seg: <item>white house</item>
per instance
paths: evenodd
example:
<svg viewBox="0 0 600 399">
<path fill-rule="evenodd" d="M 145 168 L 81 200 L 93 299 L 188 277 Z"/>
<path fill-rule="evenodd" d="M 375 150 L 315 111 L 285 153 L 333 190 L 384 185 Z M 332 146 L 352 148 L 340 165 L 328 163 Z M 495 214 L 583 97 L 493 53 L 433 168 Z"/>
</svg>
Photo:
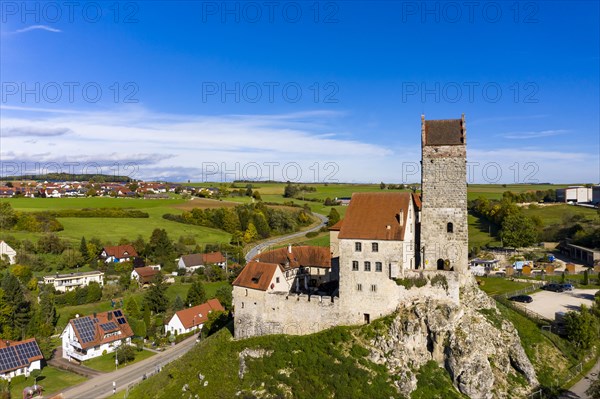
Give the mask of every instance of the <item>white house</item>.
<svg viewBox="0 0 600 399">
<path fill-rule="evenodd" d="M 131 343 L 131 338 L 134 334 L 126 318 L 120 309 L 101 313 L 95 313 L 92 315 L 71 319 L 61 334 L 62 341 L 63 357 L 70 360 L 74 359 L 78 361 L 84 361 L 102 355 L 105 350 L 107 354 L 112 352 L 121 345 Z"/>
<path fill-rule="evenodd" d="M 155 277 L 160 274 L 161 266 L 159 265 L 154 265 L 152 266 L 148 266 L 136 268 L 131 272 L 131 279 L 133 280 L 135 279 L 140 285 L 151 284 Z"/>
<path fill-rule="evenodd" d="M 41 369 L 44 358 L 38 345 L 34 337 L 23 341 L 14 341 L 0 340 L 0 378 L 8 379 L 22 375 L 28 376 L 31 371 Z"/>
<path fill-rule="evenodd" d="M 44 276 L 44 284 L 52 284 L 57 291 L 64 292 L 70 291 L 76 288 L 87 286 L 92 282 L 96 282 L 102 287 L 104 283 L 103 279 L 104 277 L 104 273 L 99 271 L 92 271 L 90 272 L 84 272 L 63 274 L 59 274 L 48 276 Z"/>
<path fill-rule="evenodd" d="M 100 256 L 106 263 L 115 262 L 113 263 L 129 261 L 138 256 L 137 252 L 132 245 L 120 245 L 118 246 L 110 246 L 104 247 L 100 255 Z"/>
<path fill-rule="evenodd" d="M 220 251 L 216 251 L 218 252 L 214 252 L 203 254 L 198 253 L 196 254 L 182 255 L 178 262 L 178 267 L 181 269 L 186 269 L 187 272 L 192 272 L 199 268 L 204 267 L 208 265 L 216 265 L 224 269 L 226 265 L 226 259 Z"/>
<path fill-rule="evenodd" d="M 16 260 L 15 260 L 17 252 L 4 241 L 0 241 L 0 257 L 4 258 L 5 256 L 9 258 L 8 259 L 11 265 L 15 264 Z"/>
<path fill-rule="evenodd" d="M 223 311 L 225 310 L 217 299 L 209 299 L 206 303 L 178 311 L 175 314 L 165 326 L 165 333 L 170 332 L 173 334 L 185 334 L 202 328 L 204 324 L 208 319 L 209 314 L 214 311 Z"/>
</svg>

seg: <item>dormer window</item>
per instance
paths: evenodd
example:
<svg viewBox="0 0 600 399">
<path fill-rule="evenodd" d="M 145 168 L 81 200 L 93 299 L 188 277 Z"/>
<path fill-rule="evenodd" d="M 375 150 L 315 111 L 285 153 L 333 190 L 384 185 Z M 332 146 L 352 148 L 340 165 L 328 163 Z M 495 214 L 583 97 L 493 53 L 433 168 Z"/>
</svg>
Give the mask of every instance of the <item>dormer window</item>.
<svg viewBox="0 0 600 399">
<path fill-rule="evenodd" d="M 447 222 L 447 232 L 449 233 L 453 233 L 453 223 L 449 222 L 448 224 Z"/>
</svg>

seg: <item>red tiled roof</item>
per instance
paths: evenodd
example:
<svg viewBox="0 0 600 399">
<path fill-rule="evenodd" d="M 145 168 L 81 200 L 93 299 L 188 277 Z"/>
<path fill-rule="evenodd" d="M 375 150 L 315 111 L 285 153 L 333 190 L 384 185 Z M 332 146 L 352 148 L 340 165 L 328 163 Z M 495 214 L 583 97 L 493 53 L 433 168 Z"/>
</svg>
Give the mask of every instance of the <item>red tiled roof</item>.
<svg viewBox="0 0 600 399">
<path fill-rule="evenodd" d="M 140 277 L 140 281 L 143 283 L 147 283 L 152 281 L 156 275 L 160 274 L 160 271 L 149 266 L 147 266 L 143 267 L 135 268 L 134 270 Z"/>
<path fill-rule="evenodd" d="M 32 338 L 20 341 L 0 340 L 0 353 L 7 357 L 14 357 L 17 362 L 18 366 L 5 369 L 0 369 L 0 373 L 6 373 L 29 365 L 33 362 L 44 358 L 35 338 Z M 25 355 L 30 351 L 15 350 L 20 346 L 30 343 L 31 342 L 35 343 L 37 350 L 33 351 L 40 354 L 29 357 Z"/>
<path fill-rule="evenodd" d="M 340 231 L 341 228 L 343 224 L 343 219 L 340 220 L 332 226 L 330 227 L 329 228 L 330 231 Z"/>
<path fill-rule="evenodd" d="M 195 254 L 183 255 L 182 259 L 186 267 L 201 266 L 201 265 L 214 264 L 222 263 L 226 261 L 225 257 L 223 256 L 221 252 L 212 252 L 205 254 Z"/>
<path fill-rule="evenodd" d="M 204 323 L 208 320 L 208 316 L 210 312 L 217 311 L 226 311 L 217 299 L 210 299 L 205 303 L 189 308 L 178 311 L 176 314 L 185 328 L 188 329 L 195 325 L 199 325 Z"/>
<path fill-rule="evenodd" d="M 398 193 L 357 193 L 353 194 L 351 202 L 345 215 L 344 221 L 339 234 L 339 239 L 404 240 L 404 235 L 409 206 L 412 197 L 411 193 L 405 192 Z M 401 214 L 403 215 L 402 226 L 399 219 Z"/>
<path fill-rule="evenodd" d="M 255 261 L 260 261 L 268 263 L 272 263 L 289 266 L 291 268 L 296 268 L 301 266 L 306 267 L 322 267 L 327 268 L 331 267 L 331 256 L 329 247 L 305 246 L 292 246 L 290 254 L 289 248 L 285 247 L 266 252 L 257 255 L 252 259 Z"/>
<path fill-rule="evenodd" d="M 281 267 L 277 264 L 260 262 L 256 261 L 252 261 L 247 264 L 233 283 L 234 286 L 237 286 L 265 291 L 267 290 L 278 267 Z"/>
<path fill-rule="evenodd" d="M 413 193 L 412 195 L 414 204 L 417 210 L 421 210 L 422 205 L 421 200 L 421 194 L 419 193 Z"/>
<path fill-rule="evenodd" d="M 106 253 L 108 257 L 112 256 L 118 258 L 117 259 L 134 257 L 138 256 L 137 252 L 132 245 L 120 245 L 118 246 L 112 246 L 104 247 L 103 249 Z"/>
<path fill-rule="evenodd" d="M 72 319 L 68 322 L 72 327 L 82 348 L 85 349 L 102 344 L 124 339 L 134 335 L 132 330 L 125 316 L 117 316 L 113 313 L 120 311 L 122 311 L 119 309 L 114 310 L 95 314 L 96 315 L 85 316 L 79 319 L 83 319 L 87 318 L 92 324 L 94 331 L 94 340 L 83 343 L 81 332 L 76 326 L 74 322 L 77 319 Z M 113 321 L 117 328 L 104 329 L 100 326 L 102 325 Z M 105 333 L 110 333 L 115 331 L 121 331 L 121 334 L 117 334 L 105 338 Z M 119 323 L 118 319 L 123 318 L 124 323 Z"/>
</svg>

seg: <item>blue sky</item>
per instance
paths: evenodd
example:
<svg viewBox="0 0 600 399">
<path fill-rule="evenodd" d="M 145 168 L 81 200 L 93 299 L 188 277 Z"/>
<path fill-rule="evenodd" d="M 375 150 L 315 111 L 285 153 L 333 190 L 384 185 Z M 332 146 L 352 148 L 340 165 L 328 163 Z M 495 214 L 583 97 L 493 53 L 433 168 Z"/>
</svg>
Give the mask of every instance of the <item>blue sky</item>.
<svg viewBox="0 0 600 399">
<path fill-rule="evenodd" d="M 600 182 L 599 6 L 597 1 L 485 2 L 340 1 L 336 2 L 204 2 L 198 1 L 80 2 L 72 9 L 69 2 L 3 2 L 0 9 L 1 139 L 2 174 L 64 170 L 128 174 L 135 178 L 176 180 L 213 181 L 260 177 L 281 180 L 361 182 L 418 182 L 416 170 L 420 156 L 420 114 L 430 119 L 458 118 L 466 113 L 470 182 L 511 183 L 548 182 L 563 183 Z"/>
</svg>

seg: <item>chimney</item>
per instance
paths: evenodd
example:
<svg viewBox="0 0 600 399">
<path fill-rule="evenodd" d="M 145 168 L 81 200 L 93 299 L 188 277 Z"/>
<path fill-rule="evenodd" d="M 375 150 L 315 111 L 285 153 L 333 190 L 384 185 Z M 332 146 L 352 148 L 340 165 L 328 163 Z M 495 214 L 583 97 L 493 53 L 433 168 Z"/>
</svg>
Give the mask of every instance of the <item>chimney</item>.
<svg viewBox="0 0 600 399">
<path fill-rule="evenodd" d="M 288 253 L 291 254 L 292 252 L 292 245 L 290 242 L 288 245 Z"/>
<path fill-rule="evenodd" d="M 8 348 L 10 345 L 10 341 L 6 340 L 5 343 Z"/>
<path fill-rule="evenodd" d="M 95 311 L 93 314 L 94 319 L 95 318 L 97 317 L 97 313 Z"/>
<path fill-rule="evenodd" d="M 108 320 L 112 320 L 113 312 L 111 311 L 109 311 L 107 315 Z"/>
<path fill-rule="evenodd" d="M 404 211 L 402 210 L 400 210 L 399 217 L 399 222 L 400 226 L 403 226 L 404 224 Z"/>
</svg>

